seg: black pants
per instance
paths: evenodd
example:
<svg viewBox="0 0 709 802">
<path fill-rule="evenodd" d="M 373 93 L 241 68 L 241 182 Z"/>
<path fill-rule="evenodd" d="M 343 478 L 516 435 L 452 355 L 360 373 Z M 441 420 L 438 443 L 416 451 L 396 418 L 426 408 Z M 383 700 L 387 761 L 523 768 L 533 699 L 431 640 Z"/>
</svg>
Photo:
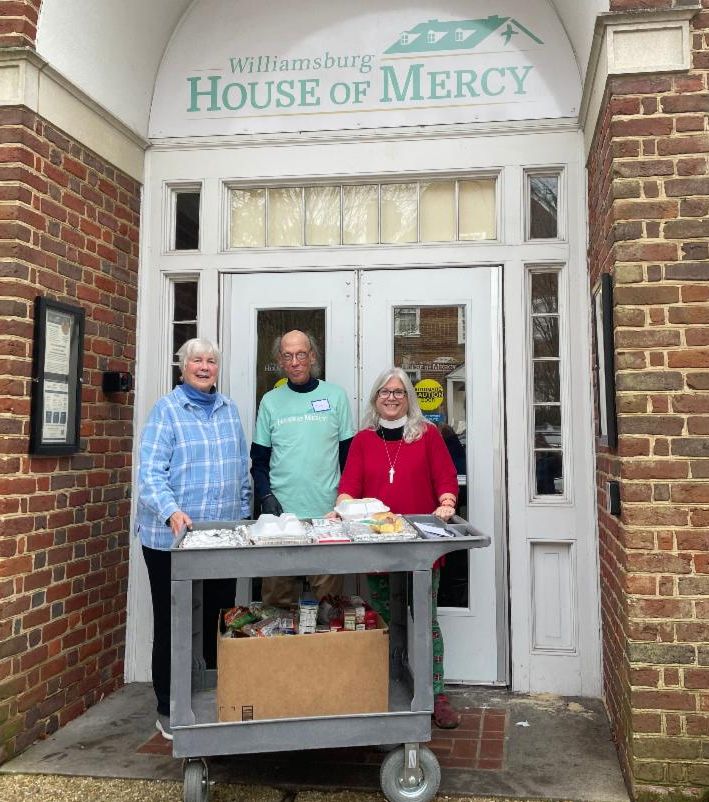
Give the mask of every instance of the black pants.
<svg viewBox="0 0 709 802">
<path fill-rule="evenodd" d="M 156 696 L 158 713 L 170 716 L 170 672 L 171 624 L 170 552 L 142 546 L 143 553 L 148 572 L 152 598 L 154 630 L 152 654 L 152 678 L 154 691 Z M 216 632 L 220 608 L 228 608 L 234 605 L 236 579 L 219 579 L 203 581 L 203 654 L 207 668 L 216 668 Z"/>
</svg>

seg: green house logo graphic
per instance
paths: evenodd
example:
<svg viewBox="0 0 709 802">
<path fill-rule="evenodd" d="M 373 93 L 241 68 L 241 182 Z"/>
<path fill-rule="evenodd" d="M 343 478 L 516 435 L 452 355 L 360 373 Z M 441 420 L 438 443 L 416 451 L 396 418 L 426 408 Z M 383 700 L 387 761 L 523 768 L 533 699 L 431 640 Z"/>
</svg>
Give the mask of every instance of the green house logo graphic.
<svg viewBox="0 0 709 802">
<path fill-rule="evenodd" d="M 435 19 L 420 23 L 408 30 L 401 33 L 399 39 L 386 50 L 385 54 L 398 54 L 425 53 L 460 50 L 472 50 L 486 40 L 494 41 L 501 39 L 504 47 L 512 42 L 528 38 L 540 45 L 544 42 L 514 18 L 493 15 L 486 18 L 474 20 L 460 20 L 444 22 Z"/>
</svg>

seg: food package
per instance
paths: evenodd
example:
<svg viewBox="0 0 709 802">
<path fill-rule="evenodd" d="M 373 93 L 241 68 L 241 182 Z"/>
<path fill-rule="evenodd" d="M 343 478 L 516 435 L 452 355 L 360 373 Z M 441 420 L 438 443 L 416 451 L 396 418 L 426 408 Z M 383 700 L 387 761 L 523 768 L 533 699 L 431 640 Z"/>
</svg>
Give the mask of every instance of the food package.
<svg viewBox="0 0 709 802">
<path fill-rule="evenodd" d="M 384 513 L 390 510 L 383 502 L 378 499 L 372 498 L 363 498 L 361 499 L 346 499 L 336 506 L 335 510 L 343 521 L 352 521 L 364 519 L 370 517 L 376 513 Z"/>
<path fill-rule="evenodd" d="M 223 617 L 228 636 L 234 631 L 239 630 L 246 625 L 254 623 L 259 617 L 247 607 L 237 607 L 224 611 Z"/>
<path fill-rule="evenodd" d="M 304 597 L 300 598 L 298 608 L 298 635 L 314 633 L 316 631 L 318 610 L 318 604 L 317 600 Z"/>
<path fill-rule="evenodd" d="M 257 546 L 280 545 L 296 545 L 309 543 L 310 539 L 303 524 L 294 514 L 284 513 L 279 516 L 268 514 L 262 514 L 256 522 L 248 527 L 248 532 L 251 542 Z"/>
<path fill-rule="evenodd" d="M 390 512 L 374 513 L 370 518 L 374 521 L 370 525 L 373 532 L 381 534 L 396 533 L 404 532 L 404 521 L 402 517 Z"/>
<path fill-rule="evenodd" d="M 332 520 L 324 518 L 314 518 L 311 522 L 314 540 L 319 544 L 342 543 L 350 542 L 350 537 L 344 532 L 344 525 L 342 521 Z"/>
<path fill-rule="evenodd" d="M 274 618 L 265 618 L 254 623 L 245 625 L 241 630 L 250 637 L 270 637 L 281 634 L 280 627 L 280 619 Z"/>
</svg>

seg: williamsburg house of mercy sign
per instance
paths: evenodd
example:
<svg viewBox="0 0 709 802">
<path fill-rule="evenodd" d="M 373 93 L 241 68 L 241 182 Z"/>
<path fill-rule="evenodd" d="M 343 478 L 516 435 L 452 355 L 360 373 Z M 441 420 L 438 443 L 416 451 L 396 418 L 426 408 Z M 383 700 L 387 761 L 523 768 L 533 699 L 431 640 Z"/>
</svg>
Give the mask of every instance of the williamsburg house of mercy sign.
<svg viewBox="0 0 709 802">
<path fill-rule="evenodd" d="M 346 19 L 342 2 L 269 3 L 267 12 L 254 12 L 252 4 L 214 0 L 197 6 L 204 21 L 202 33 L 194 36 L 201 20 L 190 20 L 190 34 L 179 48 L 172 47 L 159 81 L 170 83 L 170 92 L 156 92 L 162 106 L 154 116 L 153 136 L 295 131 L 411 125 L 414 112 L 417 125 L 570 116 L 576 113 L 574 91 L 564 87 L 565 78 L 554 47 L 556 20 L 537 13 L 527 21 L 522 3 L 495 10 L 486 3 L 449 3 L 447 11 L 490 11 L 476 18 L 460 15 L 419 19 L 403 4 L 389 4 L 383 12 L 380 3 L 363 2 L 366 13 Z M 234 23 L 220 28 L 212 23 L 219 16 Z"/>
</svg>

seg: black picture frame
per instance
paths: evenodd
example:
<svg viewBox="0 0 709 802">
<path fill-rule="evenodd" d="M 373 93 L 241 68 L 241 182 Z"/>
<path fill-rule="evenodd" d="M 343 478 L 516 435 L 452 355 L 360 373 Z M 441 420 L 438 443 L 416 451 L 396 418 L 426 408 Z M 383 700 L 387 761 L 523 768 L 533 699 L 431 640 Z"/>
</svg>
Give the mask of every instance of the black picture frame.
<svg viewBox="0 0 709 802">
<path fill-rule="evenodd" d="M 618 436 L 617 429 L 613 325 L 613 283 L 611 274 L 603 273 L 594 289 L 592 299 L 595 347 L 595 382 L 598 417 L 599 437 L 602 443 L 613 449 L 617 448 Z"/>
<path fill-rule="evenodd" d="M 35 300 L 32 386 L 29 453 L 41 456 L 76 454 L 80 447 L 81 392 L 84 340 L 85 313 L 82 308 L 39 296 Z"/>
</svg>

